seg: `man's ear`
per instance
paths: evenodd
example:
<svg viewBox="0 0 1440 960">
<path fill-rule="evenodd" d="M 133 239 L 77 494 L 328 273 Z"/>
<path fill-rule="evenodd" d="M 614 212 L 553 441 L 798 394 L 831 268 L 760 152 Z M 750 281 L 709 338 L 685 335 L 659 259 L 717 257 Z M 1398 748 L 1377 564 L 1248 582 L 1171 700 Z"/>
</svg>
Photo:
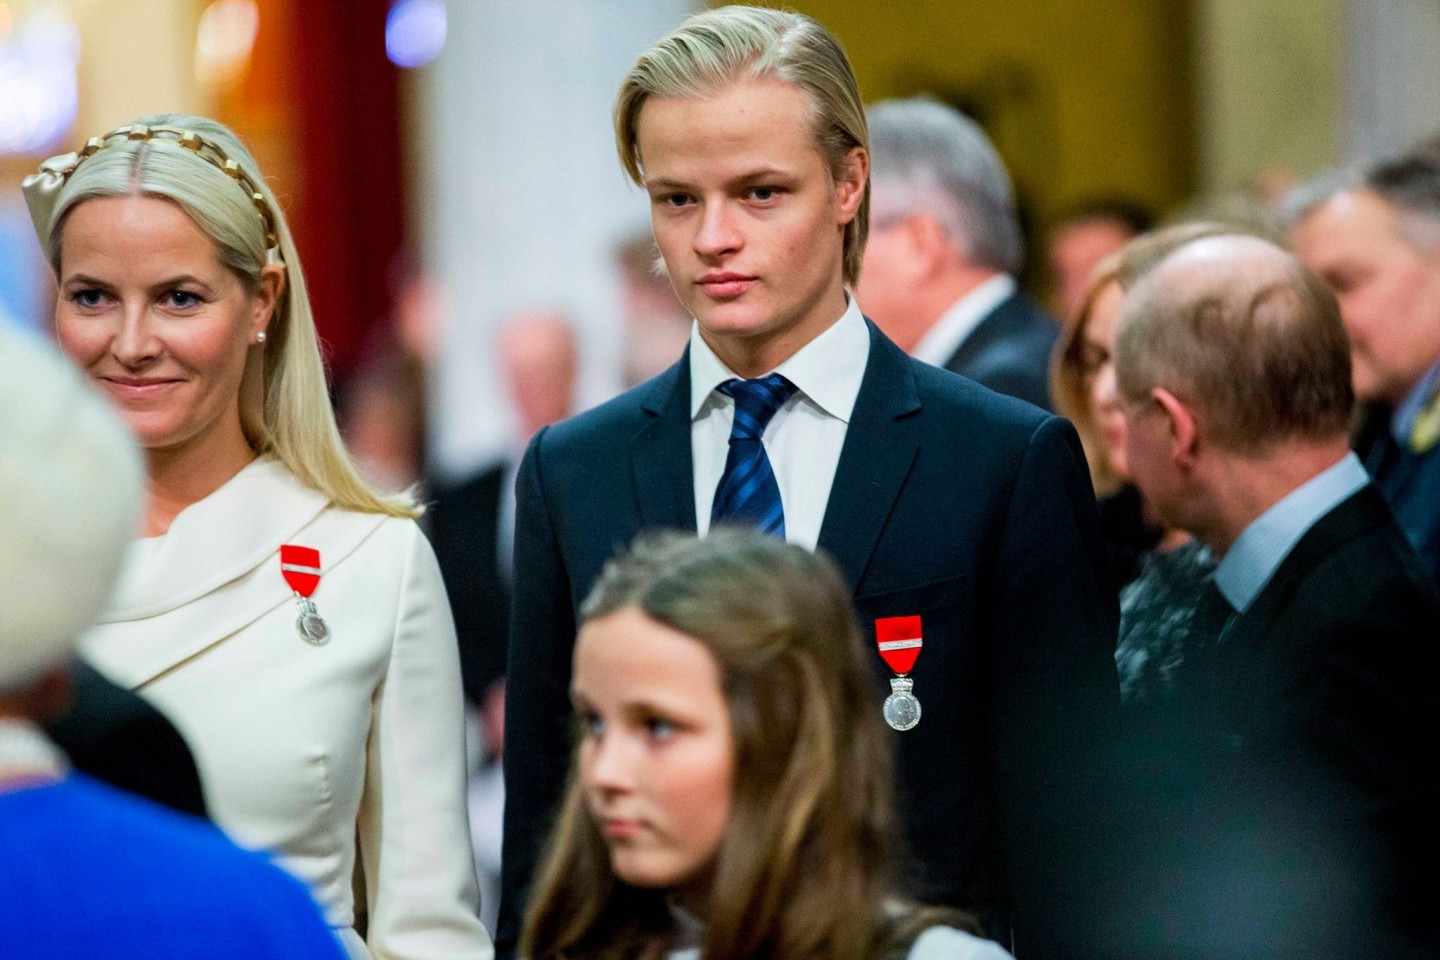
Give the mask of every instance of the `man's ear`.
<svg viewBox="0 0 1440 960">
<path fill-rule="evenodd" d="M 870 176 L 870 161 L 868 153 L 863 147 L 856 146 L 849 151 L 842 164 L 834 186 L 836 206 L 837 221 L 840 226 L 849 224 L 858 214 Z"/>
<path fill-rule="evenodd" d="M 1198 423 L 1193 410 L 1171 392 L 1160 387 L 1152 388 L 1151 396 L 1167 421 L 1172 458 L 1177 465 L 1187 467 L 1193 464 L 1197 449 L 1198 437 Z"/>
</svg>

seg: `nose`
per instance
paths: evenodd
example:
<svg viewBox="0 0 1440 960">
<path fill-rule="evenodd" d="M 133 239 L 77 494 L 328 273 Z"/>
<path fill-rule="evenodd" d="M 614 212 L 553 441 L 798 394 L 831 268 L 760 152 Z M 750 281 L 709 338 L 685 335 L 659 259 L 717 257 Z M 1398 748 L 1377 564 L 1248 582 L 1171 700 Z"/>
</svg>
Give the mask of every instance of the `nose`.
<svg viewBox="0 0 1440 960">
<path fill-rule="evenodd" d="M 127 304 L 122 308 L 119 325 L 111 342 L 111 353 L 126 369 L 137 369 L 142 368 L 159 357 L 163 349 L 162 343 L 157 333 L 153 319 L 144 304 Z"/>
<path fill-rule="evenodd" d="M 717 259 L 738 251 L 743 244 L 743 238 L 738 228 L 735 213 L 725 201 L 705 202 L 694 242 L 696 253 L 704 258 Z"/>
<path fill-rule="evenodd" d="M 633 753 L 624 736 L 606 731 L 586 743 L 582 755 L 581 779 L 587 790 L 604 795 L 623 793 L 633 788 L 634 780 Z"/>
</svg>

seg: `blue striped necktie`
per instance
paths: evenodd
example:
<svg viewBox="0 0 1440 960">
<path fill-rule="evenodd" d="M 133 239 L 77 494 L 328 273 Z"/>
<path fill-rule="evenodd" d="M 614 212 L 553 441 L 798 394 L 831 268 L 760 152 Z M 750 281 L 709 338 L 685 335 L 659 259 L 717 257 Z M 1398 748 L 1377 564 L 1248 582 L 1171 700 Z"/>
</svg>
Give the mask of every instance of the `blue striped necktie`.
<svg viewBox="0 0 1440 960">
<path fill-rule="evenodd" d="M 762 440 L 766 426 L 780 407 L 795 393 L 796 387 L 780 374 L 773 373 L 765 377 L 751 380 L 731 379 L 716 388 L 735 400 L 735 411 L 726 464 L 713 500 L 711 525 L 724 521 L 743 523 L 781 538 L 785 536 L 784 516 L 779 488 Z"/>
</svg>

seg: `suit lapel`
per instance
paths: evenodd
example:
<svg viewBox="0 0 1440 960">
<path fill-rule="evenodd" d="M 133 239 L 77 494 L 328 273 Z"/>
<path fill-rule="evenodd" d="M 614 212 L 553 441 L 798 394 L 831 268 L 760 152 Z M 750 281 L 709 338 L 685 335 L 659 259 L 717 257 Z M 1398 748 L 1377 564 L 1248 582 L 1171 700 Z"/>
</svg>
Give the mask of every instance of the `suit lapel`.
<svg viewBox="0 0 1440 960">
<path fill-rule="evenodd" d="M 697 527 L 694 498 L 693 462 L 691 446 L 689 347 L 679 361 L 650 383 L 648 393 L 641 401 L 648 421 L 631 443 L 631 451 L 637 506 L 643 527 L 695 531 Z"/>
<path fill-rule="evenodd" d="M 858 587 L 881 533 L 918 452 L 920 402 L 911 365 L 913 361 L 867 320 L 871 333 L 870 354 L 835 475 L 817 546 L 835 558 L 853 591 Z"/>
</svg>

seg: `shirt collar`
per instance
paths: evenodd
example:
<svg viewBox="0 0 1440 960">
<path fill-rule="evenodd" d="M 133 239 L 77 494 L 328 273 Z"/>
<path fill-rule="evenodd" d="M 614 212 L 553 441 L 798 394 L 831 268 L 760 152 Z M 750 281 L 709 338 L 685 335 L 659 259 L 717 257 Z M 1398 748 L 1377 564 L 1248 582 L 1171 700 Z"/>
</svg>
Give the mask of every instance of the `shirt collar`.
<svg viewBox="0 0 1440 960">
<path fill-rule="evenodd" d="M 870 338 L 868 329 L 855 299 L 847 295 L 847 306 L 840 319 L 774 369 L 796 385 L 798 392 L 830 416 L 847 423 L 853 411 L 868 360 Z M 691 409 L 692 420 L 698 418 L 711 396 L 724 396 L 714 393 L 717 386 L 738 376 L 725 365 L 704 340 L 697 323 L 692 326 L 690 345 Z"/>
<path fill-rule="evenodd" d="M 921 339 L 912 351 L 913 357 L 936 366 L 942 366 L 947 363 L 967 337 L 1003 302 L 1016 293 L 1017 285 L 1013 277 L 1002 273 L 992 277 L 973 289 L 949 308 Z"/>
<path fill-rule="evenodd" d="M 1436 388 L 1440 386 L 1440 360 L 1437 360 L 1395 410 L 1390 423 L 1392 434 L 1403 447 L 1408 449 L 1417 420 L 1427 404 L 1435 394 Z"/>
<path fill-rule="evenodd" d="M 1291 492 L 1249 525 L 1235 542 L 1216 568 L 1215 582 L 1222 595 L 1239 613 L 1246 611 L 1302 537 L 1324 516 L 1368 483 L 1369 477 L 1354 452 L 1348 455 Z"/>
</svg>

